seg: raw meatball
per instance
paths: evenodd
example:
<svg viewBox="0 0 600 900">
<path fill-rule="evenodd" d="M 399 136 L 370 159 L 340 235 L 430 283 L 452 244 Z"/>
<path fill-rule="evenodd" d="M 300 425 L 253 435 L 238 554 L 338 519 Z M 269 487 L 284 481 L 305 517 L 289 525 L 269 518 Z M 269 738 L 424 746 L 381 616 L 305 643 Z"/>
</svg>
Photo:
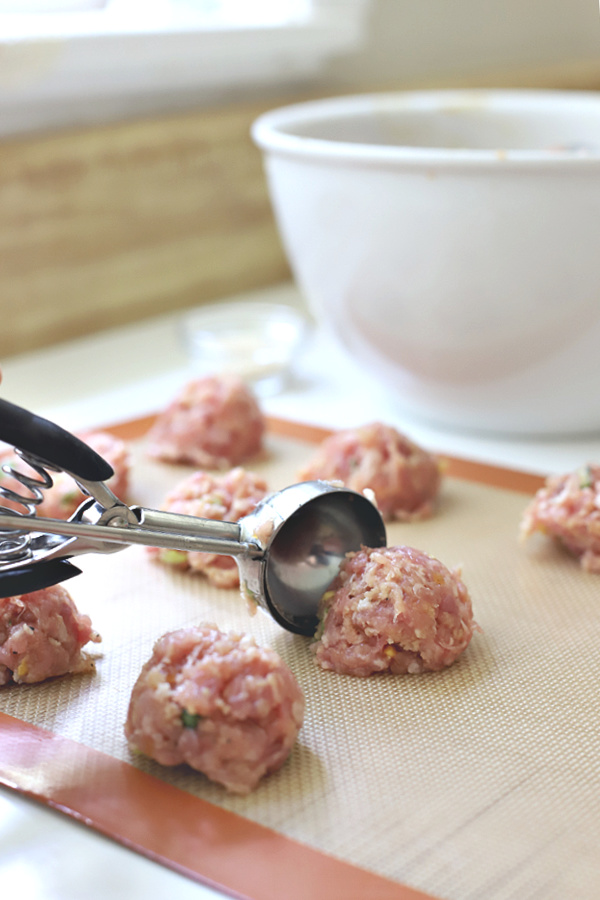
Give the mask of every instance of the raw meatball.
<svg viewBox="0 0 600 900">
<path fill-rule="evenodd" d="M 435 458 L 392 427 L 379 423 L 375 423 L 337 433 L 324 441 L 313 459 L 299 474 L 299 480 L 315 480 L 340 481 L 346 486 L 360 493 L 366 490 L 374 491 L 378 508 L 385 519 L 405 521 L 424 518 L 430 515 L 440 486 L 440 466 Z"/>
<path fill-rule="evenodd" d="M 363 676 L 384 672 L 400 674 L 439 670 L 452 664 L 470 642 L 475 626 L 470 598 L 458 572 L 449 570 L 438 560 L 410 547 L 396 546 L 374 549 L 363 548 L 358 552 L 348 554 L 334 582 L 321 601 L 320 624 L 314 649 L 317 660 L 322 667 L 344 674 Z"/>
<path fill-rule="evenodd" d="M 292 672 L 273 650 L 257 646 L 253 637 L 221 632 L 215 625 L 202 625 L 167 633 L 155 644 L 152 656 L 143 667 L 132 692 L 125 729 L 130 747 L 168 766 L 186 763 L 233 792 L 243 794 L 252 790 L 263 776 L 280 768 L 288 756 L 303 721 L 304 696 Z"/>
<path fill-rule="evenodd" d="M 252 511 L 267 492 L 267 483 L 259 476 L 238 467 L 223 475 L 215 475 L 202 471 L 196 472 L 184 480 L 167 495 L 162 508 L 166 511 L 210 519 L 235 522 Z M 213 586 L 227 589 L 239 586 L 239 572 L 236 562 L 232 557 L 203 552 L 191 552 L 154 548 L 149 548 L 149 554 L 163 563 L 205 575 Z"/>
<path fill-rule="evenodd" d="M 156 420 L 148 435 L 148 455 L 164 461 L 191 465 L 208 469 L 223 469 L 240 464 L 256 455 L 262 448 L 265 421 L 256 399 L 245 383 L 237 376 L 219 375 L 200 378 L 187 384 L 181 393 Z"/>
<path fill-rule="evenodd" d="M 130 464 L 130 452 L 126 443 L 106 432 L 100 431 L 78 434 L 79 438 L 90 446 L 112 466 L 115 474 L 106 482 L 113 492 L 122 500 L 126 500 L 129 486 Z M 43 492 L 43 502 L 36 507 L 38 515 L 53 518 L 66 519 L 70 517 L 87 495 L 83 494 L 72 477 L 63 472 L 50 472 L 53 486 Z M 40 477 L 21 459 L 16 456 L 11 448 L 6 447 L 0 458 L 3 463 L 8 463 L 27 475 L 37 479 Z M 29 491 L 5 473 L 2 473 L 2 485 L 25 496 L 29 496 Z M 3 501 L 3 505 L 22 510 L 22 506 Z"/>
<path fill-rule="evenodd" d="M 98 642 L 102 639 L 93 629 L 89 617 L 78 612 L 74 603 L 67 591 L 60 584 L 45 589 L 19 596 L 0 598 L 0 686 L 13 681 L 17 683 L 32 683 L 68 673 L 79 673 L 91 671 L 94 667 L 93 661 L 81 650 L 89 641 Z"/>
<path fill-rule="evenodd" d="M 520 533 L 523 540 L 538 531 L 557 539 L 573 554 L 579 558 L 582 568 L 587 571 L 600 573 L 600 465 L 588 465 L 570 474 L 550 476 L 526 509 L 521 522 Z"/>
</svg>

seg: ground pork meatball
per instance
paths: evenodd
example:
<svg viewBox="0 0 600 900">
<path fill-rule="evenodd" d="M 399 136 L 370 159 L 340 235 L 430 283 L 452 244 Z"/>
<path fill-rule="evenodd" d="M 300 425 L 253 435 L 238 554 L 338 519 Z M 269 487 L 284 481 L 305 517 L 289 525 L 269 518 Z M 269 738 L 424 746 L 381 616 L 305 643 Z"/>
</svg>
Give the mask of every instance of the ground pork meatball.
<svg viewBox="0 0 600 900">
<path fill-rule="evenodd" d="M 125 729 L 130 747 L 168 766 L 186 763 L 232 792 L 243 794 L 250 792 L 262 777 L 280 768 L 288 756 L 303 721 L 304 696 L 292 672 L 273 650 L 257 646 L 253 637 L 221 632 L 215 625 L 201 625 L 168 633 L 157 641 L 150 659 L 143 667 L 132 692 Z"/>
<path fill-rule="evenodd" d="M 319 614 L 320 623 L 313 648 L 318 662 L 323 668 L 350 675 L 363 676 L 386 672 L 400 674 L 439 670 L 452 664 L 470 642 L 475 626 L 470 598 L 458 572 L 449 570 L 438 560 L 410 547 L 397 546 L 374 549 L 363 548 L 358 552 L 348 554 L 336 578 L 322 599 Z"/>
<path fill-rule="evenodd" d="M 265 420 L 257 401 L 250 389 L 239 377 L 230 375 L 213 375 L 191 381 L 157 419 L 148 434 L 148 455 L 163 461 L 192 465 L 205 469 L 225 469 L 247 461 L 262 450 Z"/>
<path fill-rule="evenodd" d="M 162 510 L 209 519 L 234 522 L 253 511 L 256 505 L 267 493 L 267 484 L 260 476 L 238 467 L 222 475 L 215 475 L 202 471 L 195 472 L 180 483 L 165 498 Z M 203 552 L 189 552 L 177 550 L 150 548 L 148 554 L 163 563 L 202 574 L 215 586 L 226 589 L 239 587 L 239 572 L 236 562 L 232 557 Z"/>
<path fill-rule="evenodd" d="M 89 617 L 80 614 L 67 591 L 60 584 L 45 589 L 19 596 L 0 598 L 0 686 L 13 681 L 17 683 L 31 683 L 70 673 L 90 672 L 94 667 L 93 661 L 81 650 L 89 641 L 100 642 L 100 637 L 93 629 Z"/>
<path fill-rule="evenodd" d="M 130 451 L 126 443 L 106 432 L 97 431 L 78 434 L 79 438 L 90 446 L 112 466 L 114 474 L 106 483 L 120 499 L 126 501 L 129 486 L 130 466 Z M 46 517 L 64 519 L 69 518 L 85 498 L 72 477 L 63 472 L 49 472 L 54 485 L 43 492 L 44 500 L 37 508 L 37 514 Z M 4 450 L 0 454 L 0 461 L 16 467 L 16 469 L 32 477 L 39 478 L 29 466 L 15 455 L 12 449 L 4 445 Z M 16 491 L 24 496 L 28 496 L 28 491 L 6 473 L 2 473 L 0 482 L 3 486 Z M 22 510 L 21 506 L 3 501 L 3 505 Z"/>
<path fill-rule="evenodd" d="M 523 514 L 519 533 L 523 540 L 535 532 L 541 532 L 556 539 L 578 558 L 583 570 L 600 573 L 600 465 L 587 465 L 570 474 L 549 476 Z"/>
<path fill-rule="evenodd" d="M 379 423 L 372 423 L 365 426 L 336 433 L 323 442 L 312 460 L 299 474 L 299 480 L 314 480 L 341 481 L 346 486 L 360 493 L 366 490 L 374 491 L 377 505 L 384 519 L 406 521 L 430 516 L 440 485 L 440 468 L 438 460 L 392 427 Z"/>
</svg>

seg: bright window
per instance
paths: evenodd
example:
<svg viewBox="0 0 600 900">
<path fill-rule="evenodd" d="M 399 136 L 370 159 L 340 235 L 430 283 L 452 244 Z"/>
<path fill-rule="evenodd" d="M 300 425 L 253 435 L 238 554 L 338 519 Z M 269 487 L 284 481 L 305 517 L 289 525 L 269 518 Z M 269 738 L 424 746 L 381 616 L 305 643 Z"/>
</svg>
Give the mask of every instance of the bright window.
<svg viewBox="0 0 600 900">
<path fill-rule="evenodd" d="M 29 130 L 83 123 L 166 110 L 185 105 L 224 100 L 236 92 L 258 92 L 265 86 L 300 88 L 317 77 L 330 57 L 357 49 L 363 37 L 369 0 L 0 0 L 0 137 Z"/>
<path fill-rule="evenodd" d="M 0 14 L 3 18 L 0 22 L 4 36 L 21 37 L 65 36 L 79 34 L 104 34 L 232 28 L 277 26 L 308 21 L 318 5 L 309 0 L 198 0 L 0 0 Z"/>
</svg>

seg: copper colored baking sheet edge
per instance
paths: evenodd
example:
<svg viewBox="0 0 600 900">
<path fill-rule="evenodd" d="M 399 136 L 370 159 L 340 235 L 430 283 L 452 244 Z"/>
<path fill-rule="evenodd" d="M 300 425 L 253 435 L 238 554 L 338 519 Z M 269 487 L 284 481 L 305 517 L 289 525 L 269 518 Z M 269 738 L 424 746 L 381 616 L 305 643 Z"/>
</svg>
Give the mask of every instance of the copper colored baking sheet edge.
<svg viewBox="0 0 600 900">
<path fill-rule="evenodd" d="M 446 474 L 495 487 L 532 494 L 544 483 L 544 477 L 536 474 L 444 455 L 443 462 Z M 332 429 L 292 421 L 273 417 L 268 417 L 268 428 L 272 433 L 309 442 L 317 443 L 333 433 Z M 149 428 L 154 418 L 153 416 L 148 416 L 114 426 L 109 430 L 119 437 L 130 440 L 141 437 Z"/>
<path fill-rule="evenodd" d="M 185 875 L 236 897 L 263 900 L 294 900 L 309 897 L 319 900 L 334 896 L 375 900 L 425 900 L 427 895 L 344 863 L 180 790 L 107 755 L 0 713 L 0 783 L 63 813 L 130 848 Z M 64 782 L 64 759 L 77 758 L 77 769 L 87 773 L 85 780 Z"/>
<path fill-rule="evenodd" d="M 428 900 L 429 895 L 346 863 L 165 783 L 121 761 L 0 712 L 0 783 L 67 815 L 131 849 L 178 872 L 232 896 L 257 900 L 303 900 L 307 897 L 322 900 L 338 897 L 377 900 Z M 449 457 L 444 459 L 447 474 L 498 487 L 531 493 L 544 481 L 539 476 Z M 271 432 L 316 443 L 331 432 L 325 429 L 278 419 L 268 419 Z M 152 416 L 117 425 L 109 430 L 126 440 L 142 436 L 151 424 Z M 64 758 L 77 756 L 78 770 L 94 774 L 81 781 L 64 781 Z"/>
</svg>

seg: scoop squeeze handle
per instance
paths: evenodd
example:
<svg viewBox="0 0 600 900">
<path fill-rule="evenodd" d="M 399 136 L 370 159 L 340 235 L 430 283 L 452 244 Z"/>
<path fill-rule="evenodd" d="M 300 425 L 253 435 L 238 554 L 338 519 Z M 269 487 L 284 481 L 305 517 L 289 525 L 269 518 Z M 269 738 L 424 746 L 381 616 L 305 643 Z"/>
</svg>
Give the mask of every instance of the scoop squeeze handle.
<svg viewBox="0 0 600 900">
<path fill-rule="evenodd" d="M 81 570 L 65 559 L 55 559 L 21 566 L 18 570 L 0 571 L 0 598 L 18 596 L 48 588 L 76 576 L 81 573 Z"/>
<path fill-rule="evenodd" d="M 77 478 L 89 481 L 105 481 L 112 477 L 114 472 L 110 464 L 85 443 L 64 429 L 52 422 L 0 398 L 0 440 L 29 453 L 71 474 Z"/>
</svg>

